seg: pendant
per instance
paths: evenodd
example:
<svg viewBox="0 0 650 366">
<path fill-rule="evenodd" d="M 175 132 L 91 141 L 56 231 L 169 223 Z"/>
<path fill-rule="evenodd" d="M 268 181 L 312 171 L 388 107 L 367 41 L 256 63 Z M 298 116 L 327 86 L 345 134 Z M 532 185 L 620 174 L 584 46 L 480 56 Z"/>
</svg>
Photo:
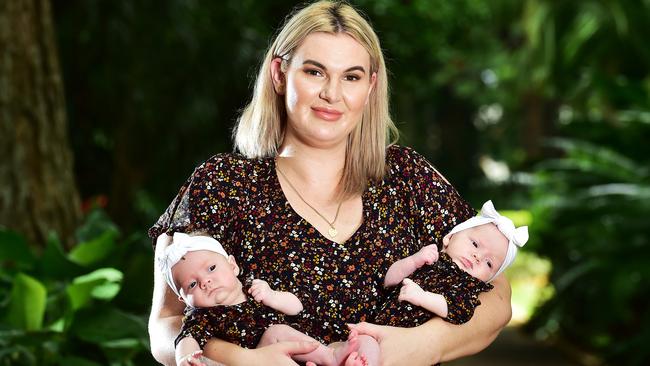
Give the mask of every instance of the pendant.
<svg viewBox="0 0 650 366">
<path fill-rule="evenodd" d="M 332 239 L 333 238 L 337 236 L 338 232 L 334 227 L 330 227 L 328 231 L 328 233 Z"/>
</svg>

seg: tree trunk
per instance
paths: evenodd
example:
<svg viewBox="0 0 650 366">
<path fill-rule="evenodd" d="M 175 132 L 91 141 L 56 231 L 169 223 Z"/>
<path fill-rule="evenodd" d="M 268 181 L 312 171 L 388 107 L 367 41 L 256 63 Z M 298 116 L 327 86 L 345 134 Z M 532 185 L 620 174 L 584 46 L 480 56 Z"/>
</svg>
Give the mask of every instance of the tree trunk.
<svg viewBox="0 0 650 366">
<path fill-rule="evenodd" d="M 49 0 L 1 0 L 0 5 L 0 225 L 21 233 L 35 244 L 44 245 L 49 232 L 56 232 L 66 245 L 71 245 L 74 231 L 80 220 L 80 201 L 74 178 L 72 153 L 69 145 L 63 88 L 56 47 Z"/>
</svg>

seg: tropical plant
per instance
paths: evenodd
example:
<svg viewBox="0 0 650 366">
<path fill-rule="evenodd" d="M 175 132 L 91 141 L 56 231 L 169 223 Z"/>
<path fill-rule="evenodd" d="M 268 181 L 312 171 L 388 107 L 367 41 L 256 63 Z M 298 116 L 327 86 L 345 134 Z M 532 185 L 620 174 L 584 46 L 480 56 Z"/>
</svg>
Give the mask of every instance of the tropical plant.
<svg viewBox="0 0 650 366">
<path fill-rule="evenodd" d="M 132 314 L 118 306 L 117 297 L 123 287 L 124 271 L 117 268 L 123 268 L 130 262 L 126 256 L 134 250 L 126 248 L 126 243 L 118 244 L 118 229 L 99 211 L 95 211 L 89 215 L 85 225 L 76 232 L 80 242 L 68 252 L 64 252 L 61 244 L 55 235 L 51 235 L 43 252 L 36 253 L 23 237 L 11 231 L 0 230 L 0 281 L 4 284 L 0 289 L 0 313 L 5 314 L 0 321 L 0 365 L 130 365 L 139 364 L 148 359 L 148 338 L 145 321 L 142 316 Z"/>
<path fill-rule="evenodd" d="M 564 152 L 564 156 L 541 163 L 536 172 L 533 188 L 533 249 L 553 262 L 551 281 L 555 289 L 555 296 L 538 310 L 530 325 L 541 334 L 558 335 L 583 349 L 598 353 L 613 364 L 642 365 L 650 361 L 650 350 L 644 346 L 650 339 L 650 315 L 646 310 L 650 289 L 650 227 L 646 224 L 650 213 L 650 171 L 646 159 L 636 160 L 621 154 L 610 148 L 583 141 L 564 139 L 553 139 L 549 144 Z"/>
</svg>

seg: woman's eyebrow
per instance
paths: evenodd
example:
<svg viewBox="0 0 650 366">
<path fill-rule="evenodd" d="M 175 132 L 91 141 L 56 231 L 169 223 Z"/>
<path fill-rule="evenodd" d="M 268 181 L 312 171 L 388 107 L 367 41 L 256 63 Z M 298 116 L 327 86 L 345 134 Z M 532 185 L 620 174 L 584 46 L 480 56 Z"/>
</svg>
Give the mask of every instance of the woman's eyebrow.
<svg viewBox="0 0 650 366">
<path fill-rule="evenodd" d="M 319 62 L 312 60 L 308 59 L 303 62 L 303 65 L 308 64 L 310 64 L 326 71 L 327 69 L 324 65 Z M 348 72 L 357 70 L 365 74 L 365 69 L 361 66 L 354 66 L 345 70 L 345 72 Z"/>
</svg>

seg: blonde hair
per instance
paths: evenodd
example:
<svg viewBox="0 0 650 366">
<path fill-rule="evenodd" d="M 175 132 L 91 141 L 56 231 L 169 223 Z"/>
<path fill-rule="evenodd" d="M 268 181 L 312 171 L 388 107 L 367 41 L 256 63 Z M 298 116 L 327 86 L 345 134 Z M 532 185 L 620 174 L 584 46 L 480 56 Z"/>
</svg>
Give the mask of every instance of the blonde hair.
<svg viewBox="0 0 650 366">
<path fill-rule="evenodd" d="M 342 197 L 362 193 L 365 189 L 368 179 L 382 180 L 386 171 L 385 160 L 386 148 L 397 141 L 398 131 L 389 115 L 387 73 L 383 56 L 378 38 L 369 23 L 348 3 L 337 1 L 318 1 L 296 12 L 288 19 L 271 45 L 266 54 L 257 76 L 252 99 L 241 115 L 233 134 L 236 149 L 249 158 L 271 157 L 276 155 L 284 137 L 286 117 L 284 97 L 276 93 L 271 78 L 271 64 L 273 59 L 278 57 L 289 61 L 295 51 L 309 33 L 322 32 L 333 34 L 344 33 L 352 37 L 364 47 L 370 56 L 370 74 L 377 73 L 376 82 L 363 113 L 362 120 L 348 137 L 345 164 L 338 192 Z"/>
</svg>

